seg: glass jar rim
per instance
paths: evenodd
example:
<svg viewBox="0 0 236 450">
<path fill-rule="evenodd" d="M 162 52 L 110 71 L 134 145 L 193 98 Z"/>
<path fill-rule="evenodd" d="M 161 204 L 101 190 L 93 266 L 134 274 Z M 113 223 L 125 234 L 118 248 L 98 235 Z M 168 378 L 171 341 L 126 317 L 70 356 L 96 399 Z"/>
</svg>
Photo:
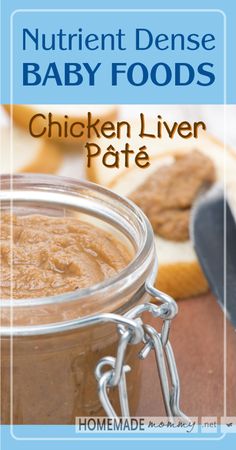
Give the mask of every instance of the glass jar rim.
<svg viewBox="0 0 236 450">
<path fill-rule="evenodd" d="M 30 307 L 70 302 L 76 301 L 79 302 L 90 299 L 95 295 L 107 294 L 107 290 L 115 290 L 121 283 L 126 286 L 134 283 L 136 278 L 135 274 L 143 268 L 145 271 L 148 259 L 150 266 L 155 251 L 153 231 L 149 221 L 142 211 L 132 201 L 117 194 L 110 190 L 89 181 L 82 181 L 72 178 L 58 176 L 54 175 L 34 174 L 24 173 L 26 174 L 0 175 L 0 203 L 8 201 L 22 201 L 26 202 L 33 199 L 36 193 L 46 202 L 45 195 L 45 187 L 59 188 L 59 192 L 57 198 L 54 196 L 54 201 L 63 195 L 63 191 L 62 187 L 72 186 L 85 192 L 92 192 L 110 200 L 115 204 L 117 203 L 121 205 L 126 213 L 135 218 L 140 227 L 140 237 L 136 254 L 128 265 L 114 276 L 90 287 L 68 292 L 58 295 L 43 297 L 25 299 L 9 300 L 0 299 L 0 308 L 11 308 Z M 27 185 L 35 189 L 32 196 L 22 196 L 22 194 L 27 192 Z M 80 206 L 74 195 L 72 200 L 71 196 L 71 205 L 75 207 Z M 9 189 L 4 188 L 5 184 Z M 19 188 L 23 188 L 20 192 Z"/>
</svg>

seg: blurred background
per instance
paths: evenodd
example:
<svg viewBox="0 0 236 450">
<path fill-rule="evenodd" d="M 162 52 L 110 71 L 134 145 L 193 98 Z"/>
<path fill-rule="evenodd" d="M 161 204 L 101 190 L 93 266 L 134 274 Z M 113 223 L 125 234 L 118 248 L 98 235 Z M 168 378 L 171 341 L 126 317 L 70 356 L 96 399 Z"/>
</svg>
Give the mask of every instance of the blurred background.
<svg viewBox="0 0 236 450">
<path fill-rule="evenodd" d="M 192 241 L 178 242 L 167 241 L 156 235 L 159 264 L 158 277 L 158 288 L 180 300 L 180 310 L 172 331 L 172 336 L 182 387 L 182 403 L 184 411 L 190 415 L 219 416 L 226 412 L 231 416 L 235 415 L 236 393 L 232 386 L 232 381 L 235 377 L 236 370 L 235 351 L 236 347 L 235 330 L 228 321 L 227 328 L 227 362 L 223 344 L 225 340 L 223 314 L 214 296 L 210 293 L 207 281 L 195 255 Z M 48 140 L 31 138 L 27 125 L 32 114 L 32 106 L 35 114 L 40 110 L 56 113 L 57 117 L 72 113 L 73 118 L 77 120 L 85 118 L 86 111 L 96 111 L 96 115 L 102 118 L 132 121 L 143 111 L 146 118 L 155 119 L 158 114 L 169 123 L 184 121 L 202 121 L 206 123 L 208 133 L 212 136 L 232 147 L 232 152 L 236 154 L 236 106 L 206 105 L 121 105 L 113 107 L 102 105 L 99 112 L 99 105 L 92 106 L 70 105 L 33 105 L 18 107 L 13 110 L 13 126 L 11 131 L 9 109 L 1 107 L 0 114 L 1 130 L 0 173 L 27 172 L 53 173 L 59 175 L 83 179 L 87 177 L 85 152 L 81 142 L 70 143 L 53 139 Z M 142 383 L 141 414 L 156 415 L 156 406 L 159 402 L 158 389 L 151 389 L 147 379 L 156 380 L 156 367 L 154 359 L 146 358 Z M 233 190 L 236 195 L 235 182 L 236 165 L 232 156 Z M 227 410 L 225 406 L 224 379 L 227 383 Z M 106 184 L 107 179 L 101 174 L 101 183 Z M 214 153 L 217 146 L 222 149 L 222 145 L 212 145 Z M 223 369 L 227 363 L 227 374 Z M 111 140 L 103 145 L 112 144 Z M 220 156 L 220 165 L 224 159 Z M 207 142 L 213 142 L 210 138 Z"/>
</svg>

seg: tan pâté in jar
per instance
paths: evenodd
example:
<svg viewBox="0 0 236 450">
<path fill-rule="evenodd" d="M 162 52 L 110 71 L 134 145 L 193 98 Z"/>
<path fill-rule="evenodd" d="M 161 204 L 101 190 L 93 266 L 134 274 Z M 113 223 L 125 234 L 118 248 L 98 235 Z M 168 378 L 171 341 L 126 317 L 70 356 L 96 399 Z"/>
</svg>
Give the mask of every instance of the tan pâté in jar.
<svg viewBox="0 0 236 450">
<path fill-rule="evenodd" d="M 44 297 L 61 294 L 88 287 L 101 282 L 108 278 L 113 276 L 127 266 L 131 259 L 131 255 L 125 247 L 110 234 L 86 222 L 70 217 L 51 217 L 39 215 L 19 216 L 12 216 L 3 214 L 0 221 L 0 234 L 1 238 L 0 247 L 1 254 L 0 259 L 0 283 L 1 295 L 2 299 L 13 297 L 14 299 Z"/>
<path fill-rule="evenodd" d="M 130 329 L 126 316 L 132 310 L 150 301 L 152 289 L 156 279 L 156 252 L 153 231 L 147 218 L 135 204 L 98 185 L 70 178 L 36 174 L 0 175 L 1 235 L 1 251 L 2 255 L 0 311 L 1 317 L 1 400 L 2 424 L 75 424 L 76 417 L 92 416 L 104 416 L 108 413 L 102 408 L 95 371 L 100 361 L 107 357 L 116 358 L 122 334 L 118 325 L 122 323 L 125 330 L 133 332 L 133 320 Z M 137 407 L 141 400 L 140 380 L 142 365 L 138 355 L 144 344 L 139 338 L 134 346 L 131 340 L 125 349 L 124 364 L 132 369 L 126 374 L 130 415 L 141 414 Z M 108 395 L 117 416 L 122 414 L 118 394 L 118 384 L 109 389 Z M 101 373 L 113 370 L 108 364 Z"/>
<path fill-rule="evenodd" d="M 53 334 L 14 337 L 13 346 L 13 375 L 12 386 L 13 398 L 10 394 L 10 339 L 2 339 L 2 423 L 10 423 L 10 405 L 13 401 L 13 423 L 24 424 L 75 424 L 75 416 L 88 416 L 105 415 L 98 398 L 94 369 L 100 358 L 109 355 L 116 356 L 117 338 L 114 326 L 104 325 L 97 327 L 93 327 Z M 2 213 L 1 218 L 1 256 L 0 283 L 2 300 L 12 298 L 18 302 L 23 298 L 35 300 L 39 297 L 48 297 L 89 287 L 112 277 L 127 266 L 132 258 L 131 252 L 120 242 L 109 233 L 91 224 L 72 217 L 53 217 L 38 215 L 16 216 Z M 131 362 L 133 375 L 129 379 L 129 393 L 131 406 L 134 412 L 137 399 L 139 372 L 137 365 L 137 356 L 131 348 L 127 355 L 127 361 Z M 48 323 L 70 318 L 70 312 L 63 309 L 63 305 L 58 304 L 52 315 L 46 303 L 39 314 L 48 315 Z M 113 403 L 119 411 L 117 393 L 113 394 Z M 83 314 L 83 305 L 77 306 L 78 314 Z M 28 312 L 21 314 L 23 323 Z M 27 317 L 28 323 L 31 323 L 31 318 Z"/>
</svg>

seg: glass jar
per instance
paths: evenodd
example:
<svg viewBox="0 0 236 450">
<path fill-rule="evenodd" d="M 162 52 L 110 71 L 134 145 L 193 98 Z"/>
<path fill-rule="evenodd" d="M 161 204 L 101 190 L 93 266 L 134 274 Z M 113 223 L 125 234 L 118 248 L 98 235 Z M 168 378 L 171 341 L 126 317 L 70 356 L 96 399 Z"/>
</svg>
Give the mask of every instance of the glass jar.
<svg viewBox="0 0 236 450">
<path fill-rule="evenodd" d="M 2 407 L 2 423 L 29 424 L 74 424 L 76 416 L 89 416 L 104 415 L 98 395 L 96 379 L 94 373 L 98 361 L 108 355 L 116 357 L 119 336 L 115 322 L 117 317 L 123 317 L 130 309 L 139 304 L 147 302 L 150 297 L 146 288 L 147 278 L 151 284 L 155 281 L 157 266 L 153 233 L 149 222 L 143 213 L 131 202 L 95 184 L 60 177 L 31 174 L 24 174 L 11 176 L 3 175 L 0 180 L 1 211 L 10 211 L 17 215 L 40 214 L 52 216 L 76 216 L 110 232 L 133 252 L 133 259 L 127 267 L 116 275 L 97 285 L 85 289 L 51 297 L 29 299 L 1 300 Z M 125 361 L 132 369 L 128 377 L 128 392 L 131 408 L 131 414 L 135 415 L 139 394 L 139 381 L 140 367 L 137 347 L 132 345 L 127 348 Z M 112 402 L 119 412 L 118 399 L 114 391 Z"/>
</svg>

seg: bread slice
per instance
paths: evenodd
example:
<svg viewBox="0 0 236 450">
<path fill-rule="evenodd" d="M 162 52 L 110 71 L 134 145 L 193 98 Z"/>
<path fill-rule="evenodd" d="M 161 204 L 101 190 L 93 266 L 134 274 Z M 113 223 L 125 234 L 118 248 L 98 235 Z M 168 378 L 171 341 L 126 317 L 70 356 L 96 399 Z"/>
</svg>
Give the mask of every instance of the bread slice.
<svg viewBox="0 0 236 450">
<path fill-rule="evenodd" d="M 218 180 L 224 181 L 224 159 L 226 168 L 226 179 L 230 186 L 232 192 L 236 192 L 236 183 L 235 179 L 236 167 L 236 160 L 235 153 L 230 149 L 226 149 L 225 154 L 223 144 L 203 132 L 199 139 L 189 139 L 185 140 L 180 138 L 156 140 L 135 138 L 130 140 L 133 148 L 138 148 L 143 145 L 146 145 L 149 151 L 151 165 L 146 169 L 141 169 L 132 163 L 132 168 L 116 170 L 107 169 L 98 163 L 93 166 L 93 172 L 89 171 L 88 174 L 95 181 L 101 184 L 105 184 L 119 194 L 124 196 L 128 196 L 138 188 L 152 173 L 165 164 L 171 164 L 177 156 L 191 151 L 196 148 L 212 159 L 214 163 Z M 201 294 L 207 291 L 208 285 L 197 259 L 193 246 L 190 240 L 182 242 L 177 242 L 165 239 L 155 234 L 156 245 L 159 264 L 157 283 L 159 289 L 164 291 L 176 298 L 182 298 L 191 296 Z M 116 139 L 111 142 L 114 147 L 121 148 L 121 143 Z M 101 148 L 106 146 L 106 142 L 100 143 Z"/>
<path fill-rule="evenodd" d="M 13 117 L 14 122 L 23 129 L 29 129 L 29 123 L 32 117 L 36 114 L 40 114 L 47 115 L 50 111 L 53 115 L 53 121 L 59 122 L 63 129 L 63 125 L 65 121 L 65 115 L 69 116 L 66 120 L 68 124 L 68 130 L 74 122 L 86 121 L 87 113 L 91 111 L 95 122 L 98 118 L 103 121 L 113 121 L 116 119 L 118 112 L 118 107 L 111 105 L 65 105 L 67 104 L 59 105 L 56 104 L 52 105 L 16 105 L 12 105 Z M 79 139 L 72 136 L 68 133 L 67 137 L 62 136 L 58 138 L 57 128 L 53 128 L 54 133 L 50 139 L 51 141 L 55 141 L 64 144 L 72 144 L 77 145 L 72 149 L 81 149 L 83 142 L 87 141 L 86 133 Z M 36 133 L 41 132 L 43 127 L 45 126 L 45 120 L 42 118 L 37 118 L 34 127 Z M 11 105 L 2 105 L 9 115 L 11 115 Z M 64 146 L 65 149 L 68 148 Z"/>
<path fill-rule="evenodd" d="M 60 149 L 56 146 L 48 142 L 41 139 L 37 139 L 32 137 L 21 129 L 14 127 L 12 133 L 12 150 L 11 147 L 11 132 L 10 127 L 4 126 L 0 129 L 1 144 L 0 157 L 0 174 L 23 172 L 52 173 L 56 173 L 60 166 L 62 161 L 62 155 Z"/>
</svg>

